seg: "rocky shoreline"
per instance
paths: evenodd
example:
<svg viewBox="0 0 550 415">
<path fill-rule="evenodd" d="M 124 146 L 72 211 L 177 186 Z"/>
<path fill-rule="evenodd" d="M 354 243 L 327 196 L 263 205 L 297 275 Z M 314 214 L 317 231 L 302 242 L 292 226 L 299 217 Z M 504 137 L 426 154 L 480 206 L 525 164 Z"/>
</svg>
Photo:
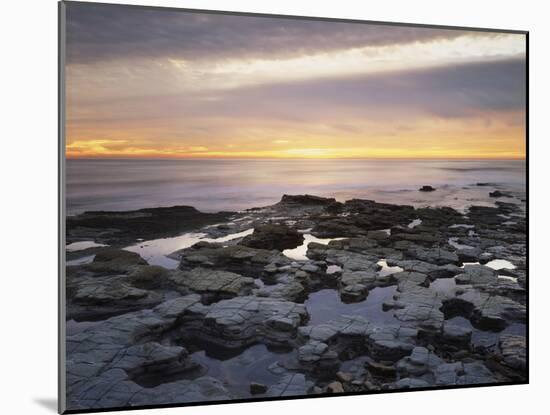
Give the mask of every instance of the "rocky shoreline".
<svg viewBox="0 0 550 415">
<path fill-rule="evenodd" d="M 82 249 L 68 250 L 67 283 L 67 398 L 69 410 L 251 398 L 402 389 L 460 385 L 525 382 L 527 370 L 526 351 L 527 287 L 525 194 L 506 192 L 491 194 L 495 207 L 471 206 L 464 214 L 450 208 L 420 208 L 355 199 L 344 202 L 308 195 L 284 195 L 277 205 L 231 213 L 206 214 L 185 206 L 124 212 L 89 212 L 67 219 L 67 243 L 90 243 Z M 125 248 L 154 239 L 175 237 L 185 232 L 201 232 L 195 244 L 165 254 L 176 266 L 151 265 L 142 256 Z M 515 202 L 498 201 L 503 193 Z"/>
</svg>

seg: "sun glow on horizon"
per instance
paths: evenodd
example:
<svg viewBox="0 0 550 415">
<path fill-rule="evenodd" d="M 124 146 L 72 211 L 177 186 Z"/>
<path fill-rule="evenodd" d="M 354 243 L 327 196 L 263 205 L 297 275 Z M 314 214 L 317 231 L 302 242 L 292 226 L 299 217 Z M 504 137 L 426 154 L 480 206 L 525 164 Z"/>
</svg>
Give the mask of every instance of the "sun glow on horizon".
<svg viewBox="0 0 550 415">
<path fill-rule="evenodd" d="M 523 159 L 526 155 L 525 78 L 525 36 L 519 34 L 448 30 L 436 33 L 427 28 L 419 30 L 432 35 L 414 37 L 409 32 L 394 37 L 399 28 L 377 27 L 371 32 L 335 32 L 335 38 L 320 32 L 312 39 L 285 30 L 265 31 L 263 26 L 256 34 L 260 53 L 241 46 L 242 39 L 221 51 L 215 48 L 210 54 L 186 49 L 189 39 L 162 53 L 136 45 L 137 54 L 127 53 L 127 43 L 108 45 L 118 52 L 109 59 L 93 58 L 97 49 L 93 43 L 89 59 L 69 61 L 67 65 L 67 95 L 66 154 L 67 158 L 212 158 L 338 159 L 353 158 Z M 198 44 L 203 40 L 213 47 L 209 29 L 188 33 Z M 228 34 L 222 24 L 220 35 L 225 41 Z M 324 45 L 339 38 L 341 43 Z M 384 36 L 393 41 L 379 43 Z"/>
</svg>

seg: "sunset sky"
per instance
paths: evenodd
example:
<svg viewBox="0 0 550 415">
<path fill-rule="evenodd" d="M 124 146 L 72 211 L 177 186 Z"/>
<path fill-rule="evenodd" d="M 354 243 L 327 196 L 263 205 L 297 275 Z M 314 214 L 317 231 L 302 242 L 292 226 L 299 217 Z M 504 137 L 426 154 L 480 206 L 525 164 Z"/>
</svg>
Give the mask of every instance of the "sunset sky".
<svg viewBox="0 0 550 415">
<path fill-rule="evenodd" d="M 415 158 L 523 158 L 525 154 L 525 35 L 244 16 L 200 14 L 143 8 L 67 3 L 67 157 L 208 158 L 212 157 Z"/>
</svg>

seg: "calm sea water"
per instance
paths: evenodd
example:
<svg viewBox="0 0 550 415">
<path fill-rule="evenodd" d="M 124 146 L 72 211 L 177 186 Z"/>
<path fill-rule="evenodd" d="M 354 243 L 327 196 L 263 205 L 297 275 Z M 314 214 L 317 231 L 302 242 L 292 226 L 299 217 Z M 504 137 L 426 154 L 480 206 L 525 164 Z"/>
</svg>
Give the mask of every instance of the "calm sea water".
<svg viewBox="0 0 550 415">
<path fill-rule="evenodd" d="M 341 201 L 353 198 L 367 198 L 383 202 L 422 205 L 445 205 L 461 209 L 470 204 L 491 204 L 487 187 L 474 186 L 478 182 L 495 183 L 497 188 L 525 191 L 525 161 L 517 160 L 350 160 L 234 160 L 67 160 L 67 212 L 73 214 L 93 210 L 129 210 L 147 207 L 190 205 L 207 212 L 226 210 L 234 211 L 277 203 L 283 194 L 312 194 L 336 198 Z M 421 185 L 431 185 L 437 188 L 436 192 L 427 193 L 417 192 Z"/>
</svg>

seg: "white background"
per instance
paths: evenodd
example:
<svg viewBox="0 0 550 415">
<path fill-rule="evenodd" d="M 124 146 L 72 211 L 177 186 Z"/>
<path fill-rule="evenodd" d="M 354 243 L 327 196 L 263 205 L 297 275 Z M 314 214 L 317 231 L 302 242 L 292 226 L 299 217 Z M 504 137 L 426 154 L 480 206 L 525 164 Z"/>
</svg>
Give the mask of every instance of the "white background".
<svg viewBox="0 0 550 415">
<path fill-rule="evenodd" d="M 2 115 L 0 119 L 2 197 L 0 239 L 0 282 L 1 326 L 0 380 L 1 388 L 0 408 L 1 413 L 50 414 L 55 412 L 57 375 L 57 246 L 57 6 L 55 0 L 13 0 L 2 2 L 0 14 Z M 490 412 L 499 414 L 540 413 L 550 404 L 548 343 L 549 275 L 542 266 L 548 251 L 545 237 L 548 233 L 548 204 L 547 172 L 549 111 L 547 107 L 549 77 L 549 17 L 543 1 L 468 0 L 439 1 L 409 0 L 360 1 L 344 0 L 325 2 L 318 0 L 268 0 L 138 1 L 127 0 L 126 3 L 298 15 L 530 30 L 530 174 L 530 278 L 531 384 L 527 386 L 497 387 L 475 389 L 289 401 L 143 411 L 137 413 L 233 415 L 296 413 L 332 414 L 341 412 L 358 413 L 457 414 Z"/>
</svg>

